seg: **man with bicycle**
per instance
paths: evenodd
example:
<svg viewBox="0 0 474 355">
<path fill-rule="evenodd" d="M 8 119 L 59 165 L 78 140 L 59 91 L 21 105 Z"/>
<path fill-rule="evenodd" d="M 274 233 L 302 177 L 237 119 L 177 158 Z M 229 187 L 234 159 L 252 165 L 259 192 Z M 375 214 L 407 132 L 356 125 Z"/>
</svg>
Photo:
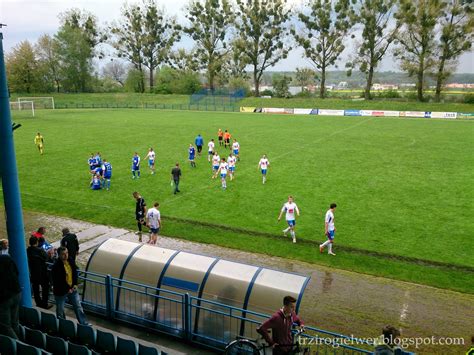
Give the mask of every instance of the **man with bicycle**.
<svg viewBox="0 0 474 355">
<path fill-rule="evenodd" d="M 265 340 L 273 347 L 273 354 L 279 355 L 282 354 L 295 354 L 296 348 L 293 344 L 292 325 L 296 324 L 302 328 L 304 328 L 303 322 L 295 312 L 296 304 L 296 299 L 291 296 L 285 296 L 283 300 L 283 307 L 275 313 L 257 329 L 257 332 L 262 335 Z M 269 335 L 268 330 L 272 329 L 272 336 Z"/>
</svg>

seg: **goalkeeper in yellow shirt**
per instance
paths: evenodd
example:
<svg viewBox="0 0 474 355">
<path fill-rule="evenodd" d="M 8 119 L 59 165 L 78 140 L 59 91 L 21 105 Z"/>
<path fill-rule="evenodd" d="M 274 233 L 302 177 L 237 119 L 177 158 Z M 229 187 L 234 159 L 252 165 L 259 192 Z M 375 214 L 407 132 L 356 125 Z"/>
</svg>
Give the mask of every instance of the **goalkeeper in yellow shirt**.
<svg viewBox="0 0 474 355">
<path fill-rule="evenodd" d="M 38 149 L 41 155 L 43 155 L 44 151 L 44 139 L 42 135 L 38 132 L 36 136 L 35 137 L 34 142 Z"/>
</svg>

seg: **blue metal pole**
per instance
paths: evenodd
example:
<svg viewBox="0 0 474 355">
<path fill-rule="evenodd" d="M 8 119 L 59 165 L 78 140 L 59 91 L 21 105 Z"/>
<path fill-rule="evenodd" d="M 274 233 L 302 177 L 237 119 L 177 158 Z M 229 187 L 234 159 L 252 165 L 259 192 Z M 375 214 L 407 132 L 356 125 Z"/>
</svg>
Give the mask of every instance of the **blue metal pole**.
<svg viewBox="0 0 474 355">
<path fill-rule="evenodd" d="M 19 271 L 19 279 L 22 290 L 22 297 L 21 301 L 23 306 L 31 307 L 32 305 L 28 266 L 26 252 L 24 228 L 21 202 L 14 146 L 12 124 L 10 114 L 9 98 L 6 75 L 3 47 L 3 35 L 0 31 L 0 166 L 6 218 L 6 222 L 10 254 L 15 262 Z"/>
</svg>

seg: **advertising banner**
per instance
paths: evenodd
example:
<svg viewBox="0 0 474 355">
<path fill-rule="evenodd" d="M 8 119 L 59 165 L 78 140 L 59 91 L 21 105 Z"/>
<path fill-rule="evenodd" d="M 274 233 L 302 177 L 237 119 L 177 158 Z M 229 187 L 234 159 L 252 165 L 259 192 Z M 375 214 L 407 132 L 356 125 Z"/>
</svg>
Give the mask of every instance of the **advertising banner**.
<svg viewBox="0 0 474 355">
<path fill-rule="evenodd" d="M 360 110 L 355 110 L 352 109 L 348 110 L 344 110 L 344 115 L 347 116 L 361 116 L 361 114 Z"/>
<path fill-rule="evenodd" d="M 308 115 L 312 113 L 312 109 L 303 109 L 295 108 L 294 110 L 294 114 L 301 115 Z"/>
<path fill-rule="evenodd" d="M 245 113 L 255 112 L 256 108 L 257 107 L 240 107 L 240 112 L 247 112 Z"/>
<path fill-rule="evenodd" d="M 262 112 L 266 113 L 270 113 L 283 114 L 285 113 L 285 109 L 283 108 L 264 108 L 263 107 Z"/>
<path fill-rule="evenodd" d="M 337 110 L 323 109 L 319 109 L 318 111 L 318 115 L 336 116 L 344 116 L 344 110 Z"/>
<path fill-rule="evenodd" d="M 433 118 L 452 119 L 456 119 L 457 117 L 457 112 L 431 112 L 431 113 L 430 117 Z"/>
<path fill-rule="evenodd" d="M 318 111 L 320 110 L 316 109 L 311 109 L 311 113 L 309 114 L 314 115 L 318 115 Z"/>
<path fill-rule="evenodd" d="M 399 117 L 410 117 L 421 118 L 425 118 L 426 116 L 425 117 L 426 112 L 416 111 L 400 111 Z"/>
</svg>

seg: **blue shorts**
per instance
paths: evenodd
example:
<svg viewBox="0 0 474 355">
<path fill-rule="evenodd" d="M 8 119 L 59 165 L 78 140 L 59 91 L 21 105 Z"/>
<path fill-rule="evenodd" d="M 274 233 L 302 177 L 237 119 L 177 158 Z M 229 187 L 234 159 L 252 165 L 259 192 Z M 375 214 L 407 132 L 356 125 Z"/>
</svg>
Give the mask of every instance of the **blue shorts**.
<svg viewBox="0 0 474 355">
<path fill-rule="evenodd" d="M 239 150 L 235 149 L 234 148 L 233 153 L 234 155 L 238 155 L 239 154 Z"/>
<path fill-rule="evenodd" d="M 296 223 L 295 220 L 287 220 L 288 225 L 291 227 L 295 226 Z"/>
<path fill-rule="evenodd" d="M 194 155 L 190 156 L 189 155 L 189 160 L 192 161 L 193 161 L 195 157 L 194 156 Z"/>
<path fill-rule="evenodd" d="M 236 171 L 235 170 L 235 167 L 229 167 L 229 171 L 232 172 Z"/>
<path fill-rule="evenodd" d="M 105 176 L 104 174 L 104 179 L 111 179 L 111 174 L 106 174 Z"/>
<path fill-rule="evenodd" d="M 137 166 L 133 165 L 132 167 L 132 171 L 139 171 L 140 170 L 139 166 Z"/>
<path fill-rule="evenodd" d="M 215 153 L 212 151 L 208 151 L 208 155 L 212 155 Z"/>
<path fill-rule="evenodd" d="M 159 228 L 150 228 L 150 232 L 154 234 L 157 234 L 159 232 Z"/>
<path fill-rule="evenodd" d="M 220 168 L 219 167 L 217 164 L 217 166 L 213 166 L 213 170 L 216 171 Z"/>
<path fill-rule="evenodd" d="M 155 160 L 149 160 L 148 163 L 149 167 L 156 165 L 155 164 Z"/>
<path fill-rule="evenodd" d="M 328 239 L 332 241 L 334 239 L 335 235 L 335 230 L 331 230 L 333 231 L 327 231 L 329 232 L 325 235 L 329 238 Z"/>
<path fill-rule="evenodd" d="M 266 175 L 267 171 L 267 169 L 262 169 L 261 171 L 262 175 Z"/>
<path fill-rule="evenodd" d="M 221 174 L 221 178 L 224 178 L 225 179 L 227 174 Z"/>
</svg>

